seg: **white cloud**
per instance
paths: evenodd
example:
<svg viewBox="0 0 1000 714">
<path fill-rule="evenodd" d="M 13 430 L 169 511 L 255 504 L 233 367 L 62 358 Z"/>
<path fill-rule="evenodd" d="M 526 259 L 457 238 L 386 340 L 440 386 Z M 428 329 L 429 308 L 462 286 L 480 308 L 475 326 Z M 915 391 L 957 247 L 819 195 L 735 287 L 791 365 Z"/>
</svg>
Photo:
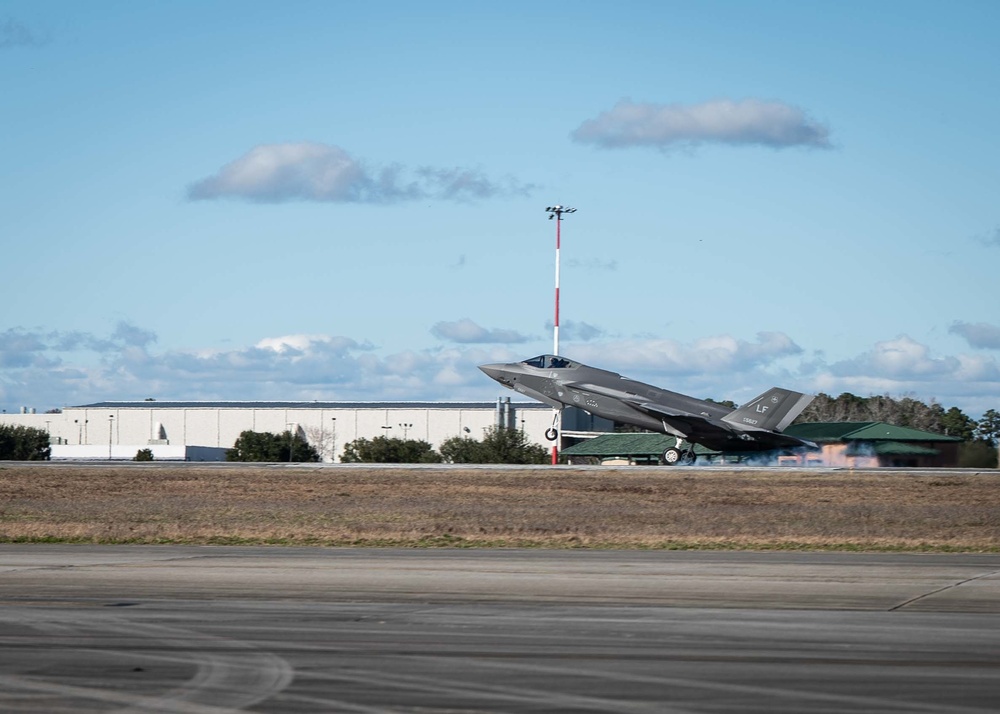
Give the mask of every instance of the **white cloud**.
<svg viewBox="0 0 1000 714">
<path fill-rule="evenodd" d="M 479 364 L 522 360 L 551 347 L 539 338 L 527 347 L 479 342 L 382 354 L 367 341 L 323 334 L 297 334 L 262 338 L 252 345 L 216 351 L 152 351 L 157 337 L 150 331 L 122 322 L 108 336 L 13 329 L 0 333 L 0 406 L 10 411 L 24 404 L 40 409 L 109 400 L 140 400 L 149 396 L 162 400 L 335 400 L 344 401 L 417 400 L 492 400 L 499 396 L 512 396 L 476 369 Z M 775 385 L 812 393 L 909 396 L 960 408 L 975 419 L 1000 400 L 1000 367 L 994 357 L 981 355 L 934 356 L 929 348 L 905 336 L 880 342 L 860 356 L 828 364 L 817 354 L 804 352 L 788 334 L 764 331 L 749 341 L 729 335 L 710 336 L 687 343 L 664 339 L 595 340 L 575 343 L 565 351 L 567 357 L 691 396 L 744 401 Z M 493 333 L 466 319 L 446 324 L 457 334 Z"/>
<path fill-rule="evenodd" d="M 892 396 L 911 396 L 926 402 L 934 399 L 946 407 L 957 406 L 975 419 L 989 408 L 994 408 L 1000 396 L 1000 366 L 994 358 L 977 355 L 934 356 L 929 348 L 906 336 L 876 343 L 873 349 L 854 358 L 827 365 L 819 363 L 813 365 L 809 377 L 813 391 L 836 395 L 845 392 L 864 397 L 885 394 Z"/>
<path fill-rule="evenodd" d="M 813 148 L 830 148 L 829 131 L 825 126 L 810 119 L 801 109 L 781 102 L 750 99 L 738 101 L 720 99 L 693 105 L 638 103 L 623 99 L 610 110 L 583 122 L 571 135 L 574 140 L 607 148 L 646 146 L 665 149 L 675 146 L 695 146 L 707 143 L 719 143 L 733 145 L 759 145 L 777 148 L 799 146 Z"/>
<path fill-rule="evenodd" d="M 515 344 L 528 342 L 531 338 L 513 330 L 483 328 L 468 318 L 465 318 L 457 321 L 436 323 L 431 329 L 431 333 L 439 339 L 462 344 Z"/>
<path fill-rule="evenodd" d="M 728 374 L 743 372 L 803 352 L 788 336 L 778 332 L 760 332 L 755 342 L 749 342 L 727 335 L 713 336 L 699 339 L 690 344 L 666 339 L 636 339 L 603 343 L 593 343 L 575 347 L 571 358 L 583 361 L 598 360 L 604 364 L 594 364 L 613 371 L 631 370 L 670 376 L 705 374 Z"/>
<path fill-rule="evenodd" d="M 901 381 L 925 380 L 955 373 L 961 363 L 956 357 L 931 358 L 929 348 L 904 335 L 891 340 L 878 342 L 872 350 L 853 359 L 839 362 L 831 366 L 831 371 L 835 374 L 845 376 L 865 376 L 873 378 Z"/>
<path fill-rule="evenodd" d="M 420 167 L 411 173 L 397 164 L 370 170 L 340 147 L 311 142 L 260 145 L 223 167 L 215 174 L 188 187 L 188 199 L 195 200 L 233 198 L 262 203 L 297 201 L 352 203 L 391 203 L 410 200 L 438 199 L 463 201 L 506 195 L 528 195 L 534 188 L 510 178 L 499 181 L 490 179 L 477 169 Z"/>
<path fill-rule="evenodd" d="M 152 397 L 162 400 L 461 400 L 465 399 L 488 400 L 495 398 L 496 386 L 475 367 L 479 364 L 516 357 L 504 348 L 425 349 L 386 355 L 377 355 L 370 343 L 341 336 L 319 335 L 291 335 L 263 338 L 254 345 L 225 350 L 151 352 L 146 348 L 156 340 L 154 334 L 127 324 L 116 326 L 114 339 L 74 333 L 70 337 L 56 332 L 9 330 L 0 334 L 0 403 L 9 411 L 23 405 L 44 409 L 109 400 L 136 400 Z M 120 337 L 124 335 L 145 335 L 138 346 Z M 63 352 L 65 345 L 71 345 L 74 352 Z"/>
<path fill-rule="evenodd" d="M 571 320 L 560 323 L 560 337 L 568 341 L 574 341 L 589 342 L 606 336 L 605 330 L 581 321 L 573 321 Z M 546 323 L 546 331 L 551 332 L 554 324 L 551 320 Z"/>
<path fill-rule="evenodd" d="M 323 335 L 305 335 L 301 334 L 262 339 L 254 346 L 258 349 L 272 351 L 293 356 L 305 354 L 311 351 L 338 352 L 350 350 L 370 349 L 370 345 L 362 345 L 348 338 Z"/>
<path fill-rule="evenodd" d="M 957 334 L 964 338 L 973 348 L 1000 349 L 1000 327 L 986 323 L 979 323 L 973 324 L 957 321 L 948 328 L 950 333 Z"/>
</svg>

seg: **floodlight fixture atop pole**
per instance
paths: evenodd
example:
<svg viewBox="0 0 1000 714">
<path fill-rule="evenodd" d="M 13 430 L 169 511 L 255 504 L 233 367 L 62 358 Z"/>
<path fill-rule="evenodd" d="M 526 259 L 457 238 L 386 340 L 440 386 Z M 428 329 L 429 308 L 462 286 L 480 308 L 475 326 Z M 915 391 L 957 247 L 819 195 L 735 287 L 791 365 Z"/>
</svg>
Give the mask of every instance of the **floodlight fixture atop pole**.
<svg viewBox="0 0 1000 714">
<path fill-rule="evenodd" d="M 577 209 L 566 206 L 554 205 L 545 208 L 549 215 L 549 220 L 556 219 L 555 285 L 555 305 L 553 335 L 553 355 L 559 355 L 560 289 L 560 262 L 561 240 L 561 224 L 564 213 L 574 213 Z M 553 418 L 553 427 L 556 428 L 557 439 L 552 448 L 552 464 L 556 465 L 558 461 L 558 440 L 561 435 L 561 409 L 556 409 Z"/>
</svg>

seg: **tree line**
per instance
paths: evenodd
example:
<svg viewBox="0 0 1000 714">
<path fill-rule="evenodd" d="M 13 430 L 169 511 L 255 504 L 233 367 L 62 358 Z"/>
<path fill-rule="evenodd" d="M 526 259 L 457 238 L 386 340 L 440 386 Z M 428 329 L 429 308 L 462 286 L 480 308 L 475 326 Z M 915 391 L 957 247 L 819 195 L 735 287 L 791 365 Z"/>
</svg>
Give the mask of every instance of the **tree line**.
<svg viewBox="0 0 1000 714">
<path fill-rule="evenodd" d="M 436 451 L 428 441 L 384 436 L 357 439 L 345 445 L 340 461 L 344 463 L 484 463 L 539 464 L 546 463 L 548 453 L 545 447 L 529 442 L 523 431 L 495 426 L 487 429 L 482 441 L 466 437 L 454 437 L 443 442 Z M 281 461 L 318 462 L 321 457 L 315 448 L 302 439 L 296 439 L 289 431 L 279 434 L 244 431 L 226 454 L 227 461 Z"/>
<path fill-rule="evenodd" d="M 794 423 L 837 422 L 881 422 L 960 438 L 975 449 L 992 450 L 1000 440 L 1000 412 L 991 408 L 977 422 L 955 407 L 947 409 L 933 400 L 929 404 L 909 397 L 896 399 L 886 395 L 865 397 L 844 393 L 836 398 L 820 392 Z M 371 439 L 361 438 L 346 444 L 340 461 L 350 463 L 483 463 L 545 464 L 549 458 L 546 447 L 529 442 L 523 431 L 496 426 L 488 428 L 482 440 L 458 436 L 447 440 L 435 451 L 427 441 L 381 436 Z M 319 462 L 322 456 L 309 441 L 289 431 L 279 434 L 265 432 L 243 431 L 226 455 L 228 461 L 286 462 Z M 47 460 L 50 456 L 49 435 L 45 430 L 24 426 L 0 425 L 0 460 Z M 152 460 L 152 452 L 148 449 L 138 452 L 135 460 Z"/>
<path fill-rule="evenodd" d="M 537 464 L 547 463 L 548 453 L 545 447 L 530 442 L 522 430 L 490 426 L 481 440 L 465 437 L 455 437 L 447 440 L 435 451 L 427 441 L 380 436 L 372 439 L 360 438 L 345 445 L 341 461 L 347 463 L 482 463 Z M 226 454 L 227 461 L 248 462 L 320 462 L 320 452 L 304 438 L 287 430 L 280 434 L 247 430 L 242 432 Z M 44 430 L 25 426 L 0 425 L 0 460 L 46 460 L 50 458 L 49 434 Z M 153 461 L 152 449 L 139 449 L 133 461 Z"/>
<path fill-rule="evenodd" d="M 906 427 L 961 438 L 964 442 L 979 441 L 995 444 L 1000 436 L 1000 413 L 992 409 L 988 410 L 979 421 L 974 420 L 955 407 L 947 409 L 933 400 L 928 404 L 909 397 L 896 399 L 886 395 L 881 396 L 861 397 L 845 392 L 836 398 L 820 392 L 793 423 L 840 422 L 883 422 L 896 426 Z"/>
<path fill-rule="evenodd" d="M 44 430 L 26 426 L 2 424 L 0 428 L 0 460 L 16 460 L 20 461 L 49 460 L 51 451 L 48 433 Z"/>
</svg>

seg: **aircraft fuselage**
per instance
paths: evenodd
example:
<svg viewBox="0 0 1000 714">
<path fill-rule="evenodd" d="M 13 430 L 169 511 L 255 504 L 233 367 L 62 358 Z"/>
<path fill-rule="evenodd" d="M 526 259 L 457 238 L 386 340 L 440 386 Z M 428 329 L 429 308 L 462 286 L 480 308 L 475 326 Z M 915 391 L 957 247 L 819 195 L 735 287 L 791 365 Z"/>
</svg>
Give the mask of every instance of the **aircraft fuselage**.
<svg viewBox="0 0 1000 714">
<path fill-rule="evenodd" d="M 748 452 L 807 445 L 800 440 L 780 434 L 780 430 L 807 404 L 811 397 L 775 388 L 737 410 L 627 378 L 617 373 L 589 366 L 554 355 L 543 355 L 522 362 L 479 366 L 482 371 L 508 388 L 554 407 L 574 406 L 606 419 L 668 434 L 721 451 Z"/>
</svg>

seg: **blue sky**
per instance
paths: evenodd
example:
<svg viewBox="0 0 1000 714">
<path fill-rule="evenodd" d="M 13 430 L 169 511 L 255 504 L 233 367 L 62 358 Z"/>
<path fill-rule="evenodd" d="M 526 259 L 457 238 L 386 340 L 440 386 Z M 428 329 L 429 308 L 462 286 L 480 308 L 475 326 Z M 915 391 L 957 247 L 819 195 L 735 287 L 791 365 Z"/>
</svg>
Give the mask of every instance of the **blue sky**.
<svg viewBox="0 0 1000 714">
<path fill-rule="evenodd" d="M 10 411 L 125 399 L 490 400 L 507 393 L 474 368 L 482 362 L 521 359 L 551 350 L 555 228 L 543 208 L 559 202 L 579 209 L 563 221 L 561 352 L 572 358 L 696 396 L 745 401 L 774 384 L 809 392 L 902 395 L 959 407 L 975 418 L 1000 404 L 1000 185 L 999 4 L 923 2 L 507 2 L 19 2 L 0 2 L 0 242 L 0 408 Z"/>
</svg>

